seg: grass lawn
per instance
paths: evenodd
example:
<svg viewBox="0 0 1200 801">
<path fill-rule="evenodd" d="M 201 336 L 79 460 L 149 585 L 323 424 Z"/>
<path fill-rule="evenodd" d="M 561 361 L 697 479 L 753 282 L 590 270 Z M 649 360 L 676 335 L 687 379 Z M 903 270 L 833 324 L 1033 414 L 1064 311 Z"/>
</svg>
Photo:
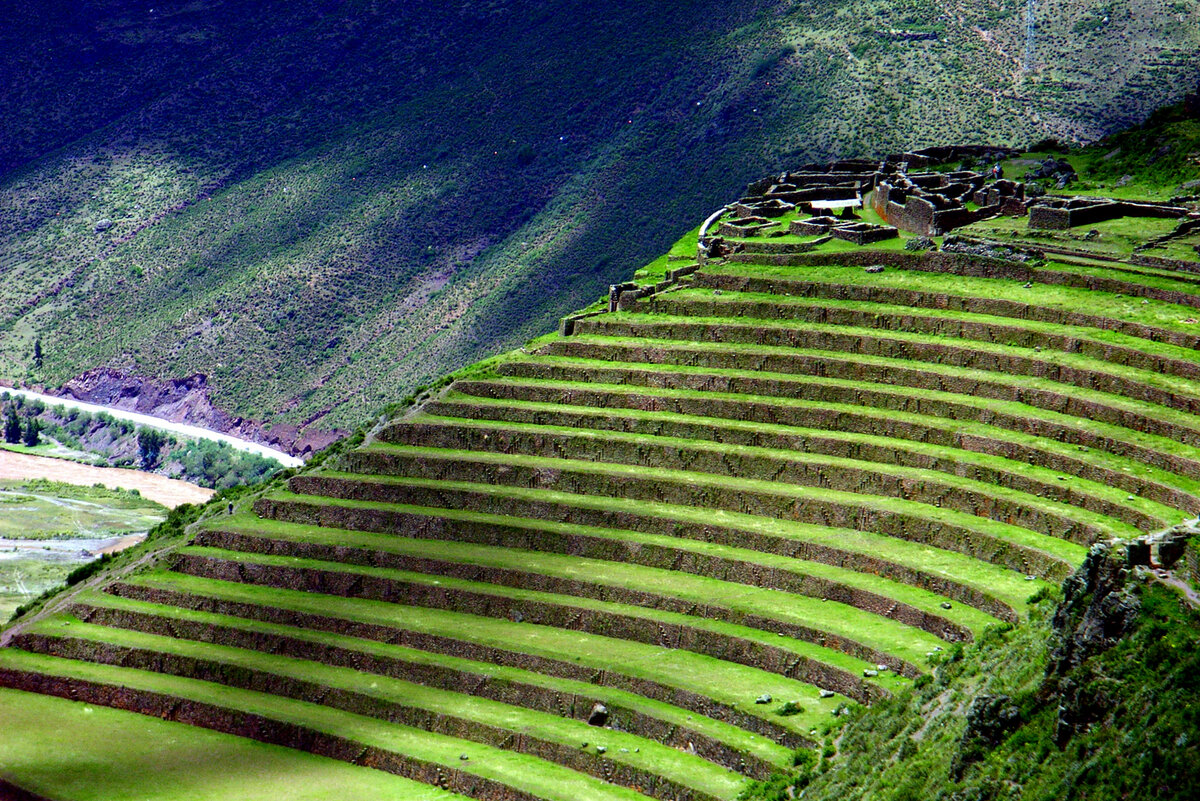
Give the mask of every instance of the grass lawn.
<svg viewBox="0 0 1200 801">
<path fill-rule="evenodd" d="M 1135 248 L 1148 240 L 1173 231 L 1179 221 L 1174 219 L 1144 218 L 1130 217 L 1104 221 L 1060 231 L 1028 228 L 1028 217 L 1014 218 L 1002 216 L 978 222 L 959 229 L 954 233 L 1034 246 L 1058 246 L 1109 257 L 1126 258 L 1133 254 Z M 1086 238 L 1092 230 L 1100 232 L 1092 238 Z"/>
<path fill-rule="evenodd" d="M 773 673 L 687 651 L 664 648 L 616 638 L 446 610 L 402 605 L 366 599 L 348 598 L 214 580 L 176 573 L 159 572 L 137 576 L 128 583 L 151 588 L 161 588 L 203 597 L 257 605 L 443 636 L 501 649 L 572 662 L 591 669 L 614 672 L 695 692 L 803 734 L 827 716 L 845 697 L 821 698 L 817 687 Z M 777 698 L 800 700 L 813 714 L 779 718 L 753 700 L 764 691 Z"/>
<path fill-rule="evenodd" d="M 583 721 L 382 676 L 269 653 L 87 624 L 65 616 L 38 622 L 32 630 L 49 636 L 77 638 L 99 645 L 108 643 L 127 648 L 219 662 L 232 672 L 239 669 L 307 682 L 366 696 L 399 706 L 410 707 L 526 734 L 535 738 L 573 748 L 586 741 L 601 742 L 613 751 L 609 759 L 668 777 L 682 784 L 721 797 L 735 796 L 745 779 L 706 760 L 644 738 L 617 731 L 600 732 Z"/>
<path fill-rule="evenodd" d="M 695 730 L 738 749 L 756 754 L 767 761 L 782 765 L 791 762 L 791 750 L 735 726 L 674 706 L 625 691 L 581 681 L 557 677 L 518 668 L 478 661 L 314 629 L 289 626 L 138 601 L 95 591 L 85 591 L 78 600 L 91 608 L 122 610 L 174 621 L 184 621 L 311 642 L 315 648 L 333 646 L 422 666 L 431 666 L 478 676 L 480 681 L 493 679 L 544 688 L 547 693 L 572 693 L 582 698 L 597 697 L 607 705 L 632 709 L 688 730 Z"/>
<path fill-rule="evenodd" d="M 137 798 L 141 801 L 277 801 L 282 798 L 298 801 L 327 801 L 332 798 L 359 798 L 377 801 L 449 801 L 465 797 L 376 770 L 184 724 L 54 697 L 0 688 L 0 717 L 6 735 L 0 738 L 0 775 L 24 788 L 63 801 L 108 801 Z"/>
<path fill-rule="evenodd" d="M 37 480 L 28 482 L 0 481 L 0 537 L 19 539 L 78 538 L 100 538 L 145 531 L 165 519 L 167 511 L 163 506 L 133 493 L 99 487 L 83 487 Z"/>
</svg>

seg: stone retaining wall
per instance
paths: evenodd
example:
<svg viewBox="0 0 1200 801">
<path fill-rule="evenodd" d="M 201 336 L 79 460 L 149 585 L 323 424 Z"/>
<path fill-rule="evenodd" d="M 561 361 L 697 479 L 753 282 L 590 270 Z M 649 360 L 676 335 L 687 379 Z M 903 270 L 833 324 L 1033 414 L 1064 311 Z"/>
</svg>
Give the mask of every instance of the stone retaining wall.
<svg viewBox="0 0 1200 801">
<path fill-rule="evenodd" d="M 1101 483 L 1179 509 L 1200 509 L 1200 497 L 1132 472 L 1111 469 L 1088 458 L 984 434 L 964 433 L 948 422 L 935 420 L 913 421 L 904 416 L 893 416 L 872 407 L 833 409 L 818 405 L 796 408 L 793 424 L 814 430 L 798 429 L 794 435 L 760 427 L 720 425 L 720 418 L 701 420 L 649 418 L 622 415 L 610 408 L 598 413 L 567 406 L 551 409 L 477 403 L 465 399 L 448 402 L 436 402 L 425 407 L 427 413 L 438 416 L 637 433 L 731 444 L 801 451 L 944 471 L 1025 491 L 1044 492 L 1047 498 L 1094 511 L 1140 527 L 1148 516 L 1118 504 L 1109 503 L 1060 482 L 1045 486 L 1023 476 L 905 449 L 904 440 L 992 455 Z M 887 445 L 867 444 L 821 433 L 825 431 L 865 434 L 899 441 Z M 386 442 L 392 435 L 386 428 L 379 437 Z"/>
<path fill-rule="evenodd" d="M 142 601 L 290 626 L 333 632 L 343 636 L 367 639 L 482 662 L 513 667 L 626 691 L 688 710 L 764 736 L 786 747 L 811 747 L 813 743 L 797 733 L 765 718 L 751 715 L 697 693 L 612 670 L 601 670 L 567 661 L 558 660 L 405 628 L 397 621 L 382 625 L 282 608 L 226 600 L 161 588 L 119 582 L 108 589 L 112 594 Z"/>
<path fill-rule="evenodd" d="M 865 704 L 889 694 L 880 686 L 869 684 L 843 670 L 794 653 L 784 648 L 765 645 L 757 641 L 682 624 L 657 623 L 651 628 L 643 617 L 539 600 L 528 599 L 345 571 L 261 564 L 245 561 L 229 561 L 199 554 L 182 553 L 175 568 L 181 572 L 204 578 L 414 606 L 454 611 L 555 627 L 698 653 L 774 673 L 837 692 Z"/>
<path fill-rule="evenodd" d="M 484 801 L 542 801 L 535 796 L 495 781 L 462 771 L 301 726 L 227 708 L 155 692 L 10 668 L 0 668 L 0 686 L 65 698 L 91 704 L 126 710 L 295 749 L 354 764 L 377 769 Z"/>
</svg>

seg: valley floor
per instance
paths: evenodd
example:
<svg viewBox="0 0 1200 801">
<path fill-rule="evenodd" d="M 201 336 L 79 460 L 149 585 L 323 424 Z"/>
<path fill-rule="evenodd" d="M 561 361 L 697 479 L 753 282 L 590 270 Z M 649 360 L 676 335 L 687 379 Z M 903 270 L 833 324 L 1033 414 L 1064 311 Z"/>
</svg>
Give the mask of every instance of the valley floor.
<svg viewBox="0 0 1200 801">
<path fill-rule="evenodd" d="M 43 479 L 81 486 L 100 484 L 107 487 L 139 491 L 144 497 L 170 508 L 186 503 L 204 503 L 215 494 L 213 490 L 182 481 L 142 471 L 118 468 L 100 468 L 60 459 L 16 453 L 0 449 L 0 480 Z"/>
</svg>

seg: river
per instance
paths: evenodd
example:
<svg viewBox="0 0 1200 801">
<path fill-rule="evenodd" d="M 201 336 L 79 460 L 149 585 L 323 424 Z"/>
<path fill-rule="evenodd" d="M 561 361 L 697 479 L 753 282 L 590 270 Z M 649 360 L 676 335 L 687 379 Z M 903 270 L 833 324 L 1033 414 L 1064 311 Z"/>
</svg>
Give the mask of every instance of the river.
<svg viewBox="0 0 1200 801">
<path fill-rule="evenodd" d="M 39 400 L 50 406 L 58 406 L 93 413 L 107 413 L 113 417 L 140 425 L 173 433 L 181 436 L 227 443 L 233 448 L 277 460 L 286 467 L 297 467 L 303 464 L 303 460 L 277 449 L 227 434 L 216 432 L 197 426 L 169 421 L 149 415 L 21 389 L 0 387 L 0 393 L 5 392 L 32 400 Z"/>
</svg>

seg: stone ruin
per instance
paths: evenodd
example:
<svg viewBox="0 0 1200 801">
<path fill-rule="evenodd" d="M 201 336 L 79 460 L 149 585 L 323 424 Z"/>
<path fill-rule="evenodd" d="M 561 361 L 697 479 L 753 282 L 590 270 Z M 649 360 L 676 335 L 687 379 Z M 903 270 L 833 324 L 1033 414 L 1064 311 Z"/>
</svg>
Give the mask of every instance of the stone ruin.
<svg viewBox="0 0 1200 801">
<path fill-rule="evenodd" d="M 890 155 L 881 160 L 849 159 L 823 164 L 812 164 L 749 184 L 745 196 L 730 207 L 735 219 L 721 223 L 717 232 L 721 237 L 738 238 L 756 236 L 773 225 L 772 221 L 797 208 L 815 217 L 792 224 L 790 233 L 802 235 L 827 235 L 857 244 L 867 244 L 898 236 L 896 228 L 931 237 L 975 221 L 999 214 L 1025 215 L 1027 207 L 1024 186 L 1014 181 L 998 180 L 983 172 L 964 170 L 946 173 L 925 170 L 929 167 L 957 160 L 993 162 L 1012 156 L 1014 151 L 992 147 L 954 146 L 938 147 Z M 863 206 L 865 196 L 873 191 L 872 206 L 889 225 L 879 225 L 863 221 L 853 210 Z M 979 210 L 968 210 L 968 201 L 979 206 Z"/>
<path fill-rule="evenodd" d="M 734 219 L 720 223 L 717 235 L 733 239 L 758 236 L 775 225 L 774 220 L 797 208 L 814 217 L 792 223 L 789 233 L 800 235 L 825 235 L 865 245 L 896 236 L 899 229 L 924 236 L 938 236 L 972 223 L 1001 215 L 1017 217 L 1029 216 L 1029 228 L 1059 230 L 1121 217 L 1155 217 L 1184 218 L 1189 210 L 1177 204 L 1092 197 L 1046 196 L 1040 185 L 1007 179 L 985 167 L 1016 155 L 1013 149 L 982 146 L 946 146 L 889 155 L 880 160 L 854 159 L 811 165 L 751 183 L 744 197 L 724 210 L 734 212 Z M 872 209 L 888 223 L 883 226 L 862 221 L 855 213 L 869 193 Z M 929 168 L 954 162 L 975 163 L 977 168 L 944 172 Z"/>
<path fill-rule="evenodd" d="M 1096 197 L 1052 198 L 1040 198 L 1038 203 L 1029 208 L 1029 227 L 1039 229 L 1064 230 L 1077 226 L 1093 224 L 1123 217 L 1166 218 L 1179 219 L 1188 215 L 1188 209 L 1177 205 L 1144 201 L 1127 201 Z"/>
</svg>

